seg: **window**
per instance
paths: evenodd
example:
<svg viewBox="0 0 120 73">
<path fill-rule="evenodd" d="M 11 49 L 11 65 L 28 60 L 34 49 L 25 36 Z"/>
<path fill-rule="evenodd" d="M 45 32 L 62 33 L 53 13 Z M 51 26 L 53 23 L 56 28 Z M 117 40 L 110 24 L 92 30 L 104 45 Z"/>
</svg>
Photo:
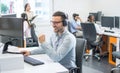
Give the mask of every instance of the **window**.
<svg viewBox="0 0 120 73">
<path fill-rule="evenodd" d="M 26 3 L 30 3 L 31 9 L 32 12 L 33 10 L 34 14 L 34 15 L 38 15 L 39 18 L 43 20 L 48 20 L 50 17 L 50 0 L 0 0 L 0 14 L 4 15 L 5 14 L 13 14 L 13 13 L 17 14 L 17 17 L 20 17 L 21 13 L 25 12 L 24 11 L 24 6 Z"/>
<path fill-rule="evenodd" d="M 41 2 L 37 2 L 35 5 L 35 7 L 41 7 L 42 5 L 42 3 Z"/>
<path fill-rule="evenodd" d="M 40 18 L 39 22 L 41 20 L 42 21 L 49 20 L 50 16 L 50 0 L 26 0 L 25 3 L 30 3 L 31 9 L 34 13 L 34 15 L 38 15 L 39 19 Z"/>
</svg>

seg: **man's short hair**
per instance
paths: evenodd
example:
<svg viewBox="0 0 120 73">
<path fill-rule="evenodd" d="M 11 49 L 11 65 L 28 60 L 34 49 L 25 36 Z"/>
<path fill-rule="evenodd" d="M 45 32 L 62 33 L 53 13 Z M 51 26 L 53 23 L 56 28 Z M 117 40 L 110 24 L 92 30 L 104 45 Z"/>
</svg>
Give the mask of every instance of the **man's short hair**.
<svg viewBox="0 0 120 73">
<path fill-rule="evenodd" d="M 75 21 L 75 17 L 80 15 L 75 13 L 73 14 L 73 18 Z"/>
<path fill-rule="evenodd" d="M 74 19 L 76 16 L 79 16 L 79 14 L 74 13 L 73 16 Z"/>
<path fill-rule="evenodd" d="M 58 11 L 54 13 L 53 16 L 61 16 L 63 20 L 67 19 L 67 17 L 64 12 Z"/>
</svg>

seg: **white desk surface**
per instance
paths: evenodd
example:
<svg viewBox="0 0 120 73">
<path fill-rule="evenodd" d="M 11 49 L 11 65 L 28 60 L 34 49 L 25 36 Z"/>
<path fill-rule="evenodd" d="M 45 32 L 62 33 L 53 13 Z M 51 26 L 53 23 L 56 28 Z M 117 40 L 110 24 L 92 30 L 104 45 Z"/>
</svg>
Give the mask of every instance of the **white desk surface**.
<svg viewBox="0 0 120 73">
<path fill-rule="evenodd" d="M 120 38 L 120 34 L 116 33 L 104 32 L 103 31 L 103 35 L 106 35 L 115 37 Z"/>
<path fill-rule="evenodd" d="M 112 30 L 111 30 L 107 28 L 107 29 L 103 27 L 102 26 L 103 30 L 107 30 L 114 31 L 114 33 L 107 32 L 103 32 L 103 36 L 104 35 L 115 37 L 117 38 L 117 43 L 116 44 L 117 46 L 116 51 L 119 51 L 120 49 L 119 45 L 120 46 L 119 42 L 120 44 L 120 29 L 112 28 Z M 118 59 L 116 59 L 116 65 L 120 64 L 120 60 Z"/>
<path fill-rule="evenodd" d="M 105 27 L 101 27 L 102 34 L 104 35 L 111 36 L 115 37 L 120 38 L 120 29 L 114 28 L 112 30 L 109 28 Z M 108 30 L 113 31 L 114 31 L 114 33 L 106 32 L 103 31 L 106 30 L 110 31 Z"/>
<path fill-rule="evenodd" d="M 69 71 L 64 67 L 60 64 L 56 62 L 54 62 L 50 59 L 48 55 L 44 54 L 40 54 L 36 55 L 29 55 L 32 57 L 39 60 L 44 62 L 46 64 L 35 66 L 33 66 L 29 64 L 24 62 L 24 70 L 17 70 L 2 72 L 3 73 L 17 73 L 15 72 L 20 73 L 69 73 Z M 14 47 L 10 48 L 9 46 L 9 50 L 14 49 L 16 51 L 15 49 L 19 49 Z"/>
<path fill-rule="evenodd" d="M 69 73 L 67 69 L 58 63 L 56 61 L 56 63 L 51 60 L 47 55 L 43 54 L 39 55 L 31 55 L 31 57 L 33 57 L 39 60 L 44 62 L 46 64 L 35 66 L 29 65 L 31 64 L 24 63 L 24 73 Z"/>
</svg>

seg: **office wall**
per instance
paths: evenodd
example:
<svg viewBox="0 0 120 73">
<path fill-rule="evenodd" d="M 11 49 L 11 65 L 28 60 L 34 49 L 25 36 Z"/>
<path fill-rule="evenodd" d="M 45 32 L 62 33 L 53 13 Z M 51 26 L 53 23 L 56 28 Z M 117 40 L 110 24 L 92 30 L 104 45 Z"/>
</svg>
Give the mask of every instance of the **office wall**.
<svg viewBox="0 0 120 73">
<path fill-rule="evenodd" d="M 120 0 L 53 0 L 53 12 L 59 10 L 63 11 L 68 13 L 71 19 L 71 14 L 75 12 L 80 14 L 81 18 L 84 20 L 86 20 L 86 16 L 87 17 L 89 12 L 93 12 L 102 11 L 103 14 L 107 16 L 120 16 Z"/>
<path fill-rule="evenodd" d="M 68 14 L 70 19 L 72 18 L 72 14 L 74 13 L 78 13 L 83 20 L 85 21 L 87 16 L 88 16 L 88 15 L 90 8 L 90 0 L 53 0 L 53 12 L 57 11 L 60 10 L 58 11 L 63 11 L 67 13 Z"/>
<path fill-rule="evenodd" d="M 120 0 L 91 0 L 91 4 L 90 7 L 91 5 L 91 10 L 89 10 L 94 12 L 97 11 L 103 11 L 101 12 L 105 14 L 103 15 L 112 16 L 120 16 Z"/>
</svg>

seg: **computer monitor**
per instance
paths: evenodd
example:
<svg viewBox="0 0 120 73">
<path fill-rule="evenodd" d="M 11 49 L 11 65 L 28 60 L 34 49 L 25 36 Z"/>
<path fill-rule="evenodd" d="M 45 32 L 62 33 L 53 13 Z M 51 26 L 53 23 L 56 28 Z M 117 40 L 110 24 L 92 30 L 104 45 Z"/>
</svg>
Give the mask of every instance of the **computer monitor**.
<svg viewBox="0 0 120 73">
<path fill-rule="evenodd" d="M 16 17 L 16 14 L 3 14 L 5 15 L 1 15 L 1 17 Z"/>
<path fill-rule="evenodd" d="M 90 12 L 89 15 L 94 15 L 95 19 L 95 23 L 97 21 L 101 21 L 102 12 L 101 11 L 95 12 L 97 13 Z"/>
<path fill-rule="evenodd" d="M 120 17 L 116 16 L 115 17 L 115 28 L 120 28 Z"/>
<path fill-rule="evenodd" d="M 93 15 L 95 19 L 95 21 L 98 21 L 98 14 L 96 13 L 89 13 L 89 15 Z"/>
<path fill-rule="evenodd" d="M 1 39 L 0 42 L 5 44 L 3 50 L 4 51 L 6 51 L 8 47 L 8 45 L 11 45 L 19 47 L 24 47 L 24 43 L 23 32 L 23 22 L 22 18 L 0 18 L 0 35 Z"/>
<path fill-rule="evenodd" d="M 102 12 L 103 11 L 99 11 L 97 12 L 98 14 L 98 20 L 96 21 L 101 21 L 101 16 L 103 15 Z"/>
<path fill-rule="evenodd" d="M 107 27 L 114 28 L 115 21 L 115 17 L 106 16 L 102 16 L 101 19 L 101 26 L 103 27 Z"/>
</svg>

